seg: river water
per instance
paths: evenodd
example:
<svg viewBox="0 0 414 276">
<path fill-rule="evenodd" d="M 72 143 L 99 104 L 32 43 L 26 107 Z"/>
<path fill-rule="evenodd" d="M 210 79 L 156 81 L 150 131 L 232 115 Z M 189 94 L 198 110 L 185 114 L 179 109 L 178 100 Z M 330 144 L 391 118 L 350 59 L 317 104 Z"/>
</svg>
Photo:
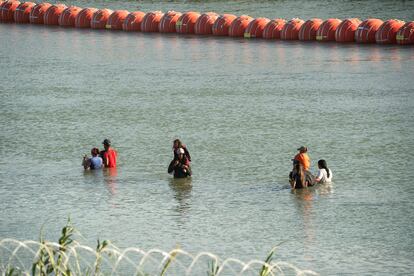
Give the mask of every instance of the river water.
<svg viewBox="0 0 414 276">
<path fill-rule="evenodd" d="M 275 258 L 324 275 L 341 274 L 405 275 L 414 272 L 414 219 L 412 158 L 414 151 L 414 47 L 274 41 L 84 30 L 28 25 L 0 24 L 0 238 L 37 239 L 42 227 L 47 239 L 56 240 L 68 217 L 83 236 L 83 243 L 93 247 L 97 238 L 110 240 L 119 247 L 159 248 L 168 251 L 177 247 L 193 253 L 209 251 L 223 258 L 235 257 L 242 260 L 263 259 L 272 247 L 282 242 Z M 414 3 L 409 1 L 268 1 L 203 1 L 163 2 L 80 1 L 67 3 L 82 6 L 149 10 L 210 11 L 287 18 L 372 17 L 413 20 Z M 301 144 L 308 147 L 314 173 L 318 159 L 326 159 L 334 175 L 334 183 L 306 191 L 291 192 L 287 180 L 292 158 Z M 81 157 L 95 146 L 100 147 L 103 138 L 110 138 L 119 155 L 118 171 L 83 172 Z M 193 178 L 186 182 L 175 181 L 165 172 L 172 156 L 171 143 L 177 137 L 183 140 L 192 155 Z"/>
</svg>

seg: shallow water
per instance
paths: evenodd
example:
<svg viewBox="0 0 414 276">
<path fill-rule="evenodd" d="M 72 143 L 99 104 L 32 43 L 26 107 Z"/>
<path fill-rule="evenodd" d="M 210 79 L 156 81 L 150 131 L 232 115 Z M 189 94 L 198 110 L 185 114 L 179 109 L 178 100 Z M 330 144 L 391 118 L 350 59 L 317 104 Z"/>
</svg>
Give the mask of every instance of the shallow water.
<svg viewBox="0 0 414 276">
<path fill-rule="evenodd" d="M 224 258 L 235 257 L 242 260 L 263 259 L 272 247 L 284 241 L 275 257 L 322 274 L 410 274 L 414 263 L 413 189 L 411 164 L 414 146 L 414 47 L 272 41 L 98 31 L 27 25 L 0 24 L 0 142 L 0 238 L 37 239 L 42 225 L 48 239 L 56 240 L 69 215 L 87 244 L 93 246 L 97 238 L 110 240 L 120 247 L 160 248 L 167 251 L 178 246 L 190 252 L 210 251 Z M 349 16 L 410 19 L 413 2 L 341 1 L 337 9 L 329 8 L 333 2 L 318 1 L 232 2 L 174 2 L 162 3 L 140 2 L 98 2 L 89 2 L 89 6 L 133 9 L 138 5 L 145 11 L 170 9 L 246 13 L 256 16 L 281 17 L 344 17 Z M 318 159 L 326 159 L 334 174 L 334 183 L 306 191 L 290 192 L 287 179 L 292 157 L 300 145 L 309 146 L 313 172 Z M 82 156 L 108 136 L 119 153 L 118 171 L 84 172 L 80 165 Z M 175 181 L 165 172 L 172 156 L 171 142 L 176 137 L 181 138 L 191 151 L 194 177 L 186 182 Z M 360 8 L 363 2 L 373 8 Z M 87 6 L 83 1 L 71 3 Z"/>
</svg>

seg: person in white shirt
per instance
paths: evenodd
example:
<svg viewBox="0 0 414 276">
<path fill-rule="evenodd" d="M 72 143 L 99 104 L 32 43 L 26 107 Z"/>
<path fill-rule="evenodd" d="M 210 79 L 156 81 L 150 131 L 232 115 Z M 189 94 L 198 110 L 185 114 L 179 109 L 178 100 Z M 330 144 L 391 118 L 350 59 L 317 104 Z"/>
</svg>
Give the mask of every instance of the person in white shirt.
<svg viewBox="0 0 414 276">
<path fill-rule="evenodd" d="M 318 166 L 319 170 L 317 175 L 315 179 L 315 182 L 320 183 L 324 183 L 331 182 L 332 180 L 332 172 L 327 166 L 327 164 L 325 160 L 319 160 L 318 162 Z"/>
</svg>

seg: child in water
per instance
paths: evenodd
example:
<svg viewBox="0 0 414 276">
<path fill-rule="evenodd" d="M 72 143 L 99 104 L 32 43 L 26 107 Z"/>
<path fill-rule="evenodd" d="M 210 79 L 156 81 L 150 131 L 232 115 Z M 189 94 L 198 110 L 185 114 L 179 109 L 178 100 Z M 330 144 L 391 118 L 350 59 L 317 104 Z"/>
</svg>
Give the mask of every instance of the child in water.
<svg viewBox="0 0 414 276">
<path fill-rule="evenodd" d="M 89 170 L 88 169 L 92 170 L 99 169 L 103 167 L 103 161 L 101 157 L 99 157 L 99 152 L 100 152 L 98 148 L 93 148 L 92 147 L 91 152 L 92 157 L 90 158 L 88 158 L 86 154 L 85 157 L 84 155 L 82 164 L 85 170 Z"/>
<path fill-rule="evenodd" d="M 179 139 L 175 139 L 173 142 L 173 147 L 172 147 L 174 155 L 174 159 L 176 159 L 178 157 L 177 150 L 181 148 L 182 149 L 184 150 L 184 155 L 185 153 L 186 158 L 190 163 L 191 161 L 191 157 L 186 147 Z"/>
<path fill-rule="evenodd" d="M 175 153 L 177 156 L 177 158 L 175 158 L 171 161 L 169 166 L 168 169 L 168 173 L 172 173 L 174 174 L 174 178 L 184 178 L 192 175 L 191 170 L 190 163 L 185 154 L 185 150 L 182 148 L 178 148 Z"/>
</svg>

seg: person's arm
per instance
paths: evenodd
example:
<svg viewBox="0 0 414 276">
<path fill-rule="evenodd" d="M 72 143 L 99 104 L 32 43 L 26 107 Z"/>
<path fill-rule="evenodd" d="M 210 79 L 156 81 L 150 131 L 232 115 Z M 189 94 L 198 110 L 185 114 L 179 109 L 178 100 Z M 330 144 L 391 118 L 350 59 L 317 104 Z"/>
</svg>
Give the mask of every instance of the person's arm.
<svg viewBox="0 0 414 276">
<path fill-rule="evenodd" d="M 323 170 L 319 170 L 318 173 L 318 174 L 314 180 L 316 183 L 319 183 L 321 180 L 323 176 L 322 171 Z"/>
<path fill-rule="evenodd" d="M 82 165 L 84 168 L 86 170 L 90 168 L 90 159 L 85 155 L 83 158 Z"/>
<path fill-rule="evenodd" d="M 170 174 L 174 172 L 172 171 L 174 171 L 177 164 L 177 162 L 175 159 L 171 161 L 168 167 L 168 173 Z"/>
<path fill-rule="evenodd" d="M 191 157 L 189 153 L 189 152 L 185 146 L 183 146 L 184 151 L 187 158 L 187 160 L 191 162 Z"/>
</svg>

